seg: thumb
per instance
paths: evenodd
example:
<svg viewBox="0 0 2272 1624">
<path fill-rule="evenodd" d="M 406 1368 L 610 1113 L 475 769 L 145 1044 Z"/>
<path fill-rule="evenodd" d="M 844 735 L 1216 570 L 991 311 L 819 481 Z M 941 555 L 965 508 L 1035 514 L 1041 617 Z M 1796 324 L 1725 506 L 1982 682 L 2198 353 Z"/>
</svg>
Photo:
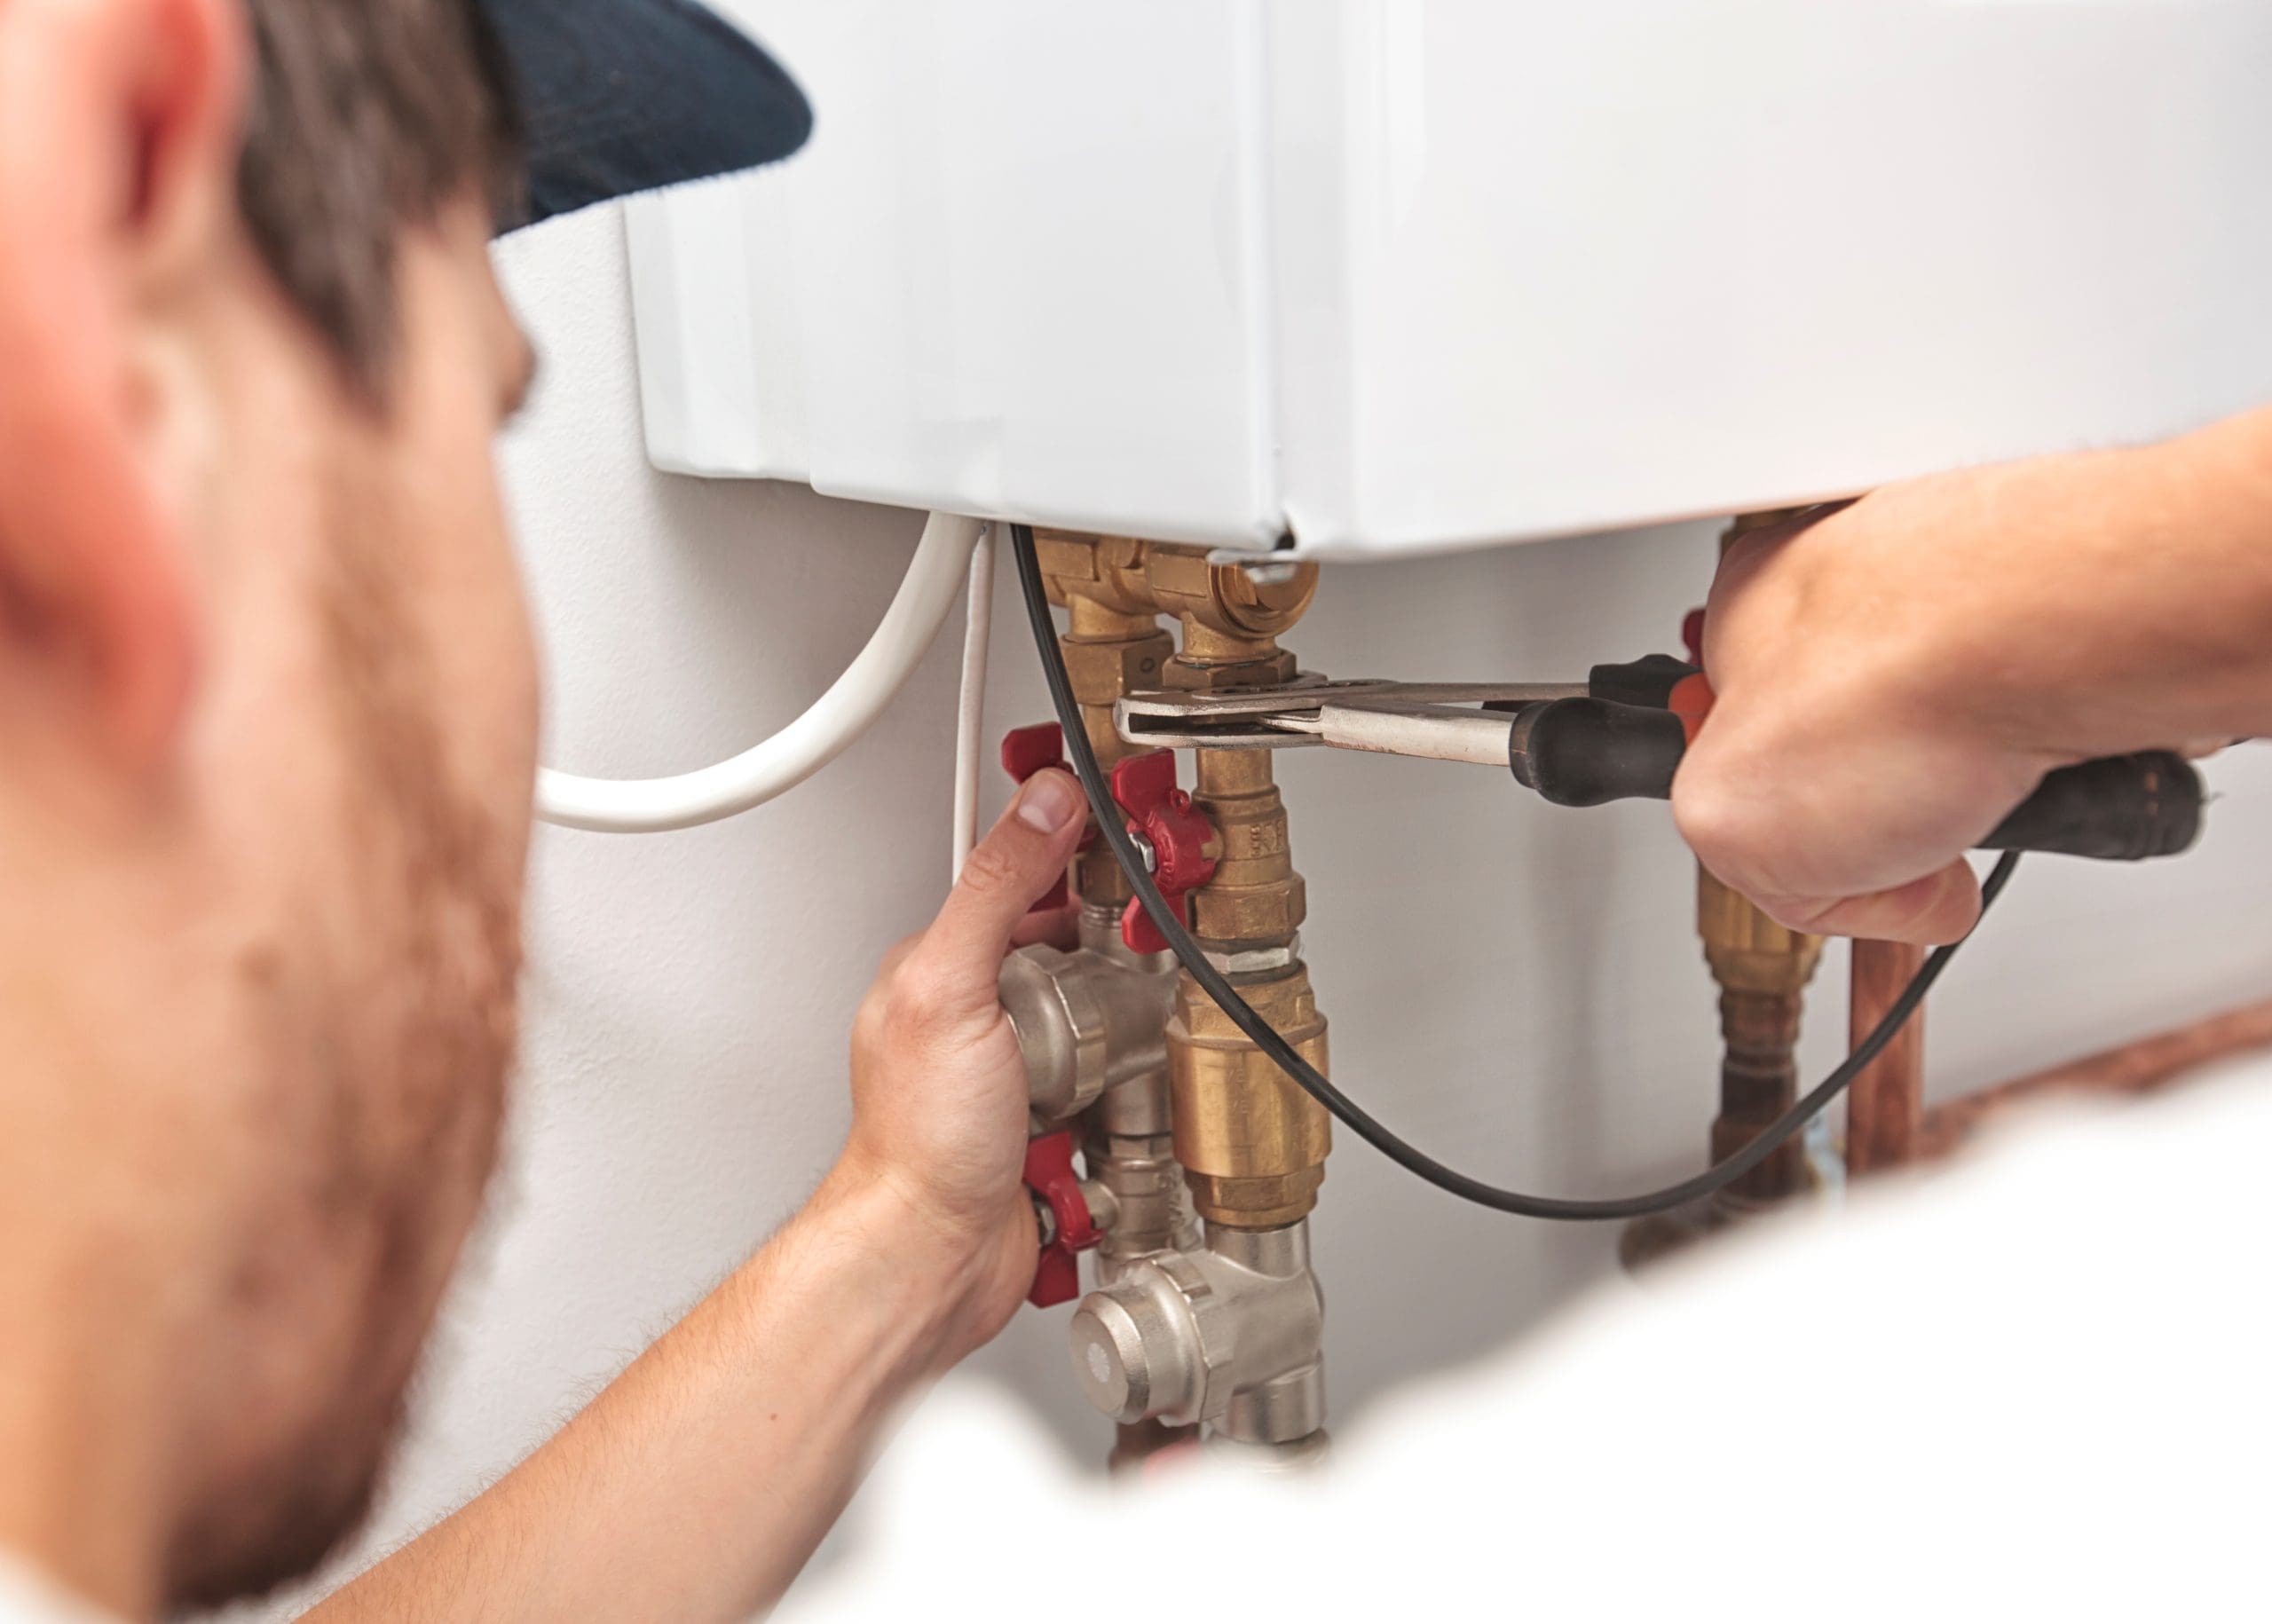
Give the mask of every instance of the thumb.
<svg viewBox="0 0 2272 1624">
<path fill-rule="evenodd" d="M 1078 784 L 1066 772 L 1049 770 L 1035 775 L 987 837 L 974 848 L 938 918 L 914 952 L 926 983 L 948 1013 L 990 1012 L 998 1006 L 997 981 L 1014 934 L 1032 906 L 1062 878 L 1086 820 L 1087 804 Z"/>
<path fill-rule="evenodd" d="M 1756 898 L 1770 915 L 1791 928 L 1827 935 L 1935 946 L 1959 942 L 1977 924 L 1982 909 L 1982 890 L 1976 875 L 1968 863 L 1960 858 L 1937 871 L 1905 885 L 1868 895 L 1830 900 Z"/>
</svg>

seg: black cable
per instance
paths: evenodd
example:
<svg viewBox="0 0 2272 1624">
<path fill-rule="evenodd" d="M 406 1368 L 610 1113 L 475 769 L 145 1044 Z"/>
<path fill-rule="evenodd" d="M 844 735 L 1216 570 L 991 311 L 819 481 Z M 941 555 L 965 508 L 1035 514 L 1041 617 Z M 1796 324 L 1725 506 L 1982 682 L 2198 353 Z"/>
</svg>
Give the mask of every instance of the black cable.
<svg viewBox="0 0 2272 1624">
<path fill-rule="evenodd" d="M 1341 1123 L 1395 1163 L 1446 1192 L 1495 1210 L 1551 1221 L 1616 1221 L 1670 1210 L 1716 1194 L 1758 1166 L 1831 1104 L 1900 1032 L 1954 957 L 1961 942 L 1937 949 L 1929 958 L 1875 1029 L 1830 1076 L 1734 1155 L 1696 1177 L 1652 1194 L 1608 1200 L 1574 1200 L 1534 1196 L 1500 1188 L 1458 1173 L 1409 1145 L 1360 1108 L 1287 1044 L 1213 965 L 1160 894 L 1132 841 L 1084 728 L 1060 647 L 1030 526 L 1014 525 L 1011 531 L 1020 579 L 1051 698 L 1063 731 L 1067 753 L 1097 816 L 1098 826 L 1148 914 L 1186 970 L 1250 1040 Z M 2001 895 L 2017 864 L 2018 852 L 2001 857 L 1984 887 L 1984 911 Z"/>
</svg>

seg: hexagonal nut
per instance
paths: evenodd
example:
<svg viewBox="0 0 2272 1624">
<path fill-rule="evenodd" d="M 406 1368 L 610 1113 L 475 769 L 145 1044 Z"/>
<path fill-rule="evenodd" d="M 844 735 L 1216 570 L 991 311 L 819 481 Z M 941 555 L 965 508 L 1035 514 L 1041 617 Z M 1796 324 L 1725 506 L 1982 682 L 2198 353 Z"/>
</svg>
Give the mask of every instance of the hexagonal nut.
<svg viewBox="0 0 2272 1624">
<path fill-rule="evenodd" d="M 1243 1228 L 1272 1228 L 1293 1223 L 1314 1210 L 1326 1171 L 1323 1166 L 1313 1166 L 1291 1173 L 1271 1176 L 1225 1176 L 1194 1172 L 1186 1174 L 1197 1215 L 1210 1222 Z"/>
<path fill-rule="evenodd" d="M 1228 889 L 1211 886 L 1192 895 L 1194 934 L 1212 942 L 1280 941 L 1291 937 L 1306 919 L 1306 887 L 1301 877 L 1259 887 Z"/>
<path fill-rule="evenodd" d="M 1207 1419 L 1211 1401 L 1218 1410 L 1228 1399 L 1216 1377 L 1229 1360 L 1232 1336 L 1210 1284 L 1187 1257 L 1169 1251 L 1136 1261 L 1109 1285 L 1085 1298 L 1068 1329 L 1077 1376 L 1093 1406 L 1124 1425 L 1156 1417 L 1179 1426 Z"/>
<path fill-rule="evenodd" d="M 1116 913 L 1134 895 L 1124 873 L 1110 849 L 1100 846 L 1091 851 L 1077 855 L 1075 864 L 1075 885 L 1082 901 L 1112 908 Z"/>
<path fill-rule="evenodd" d="M 1279 650 L 1273 653 L 1229 660 L 1210 660 L 1186 654 L 1174 662 L 1170 679 L 1172 686 L 1200 691 L 1215 691 L 1250 688 L 1282 686 L 1293 681 L 1298 674 L 1298 660 L 1291 651 Z"/>
<path fill-rule="evenodd" d="M 1164 632 L 1140 640 L 1086 643 L 1069 639 L 1061 643 L 1074 694 L 1084 706 L 1110 705 L 1129 692 L 1161 690 L 1165 684 L 1165 671 L 1174 651 L 1173 639 Z"/>
<path fill-rule="evenodd" d="M 998 982 L 1001 1001 L 1019 1042 L 1026 1066 L 1032 1116 L 1037 1124 L 1045 1128 L 1067 1121 L 1094 1102 L 1103 1090 L 1108 1072 L 1109 1034 L 1108 1016 L 1089 981 L 1090 961 L 1045 946 L 1026 948 L 1005 960 Z"/>
</svg>

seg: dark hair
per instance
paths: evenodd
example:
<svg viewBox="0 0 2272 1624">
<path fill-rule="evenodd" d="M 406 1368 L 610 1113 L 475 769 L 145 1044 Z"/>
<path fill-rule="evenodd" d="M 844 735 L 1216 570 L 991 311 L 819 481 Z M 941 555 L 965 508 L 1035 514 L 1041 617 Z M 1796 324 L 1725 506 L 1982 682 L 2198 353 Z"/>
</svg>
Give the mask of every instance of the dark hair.
<svg viewBox="0 0 2272 1624">
<path fill-rule="evenodd" d="M 484 199 L 501 225 L 520 209 L 519 127 L 504 56 L 474 0 L 246 0 L 258 59 L 237 179 L 241 208 L 261 256 L 295 306 L 333 351 L 351 385 L 370 401 L 383 398 L 398 339 L 398 245 L 404 228 L 432 223 L 446 205 L 469 193 Z"/>
</svg>

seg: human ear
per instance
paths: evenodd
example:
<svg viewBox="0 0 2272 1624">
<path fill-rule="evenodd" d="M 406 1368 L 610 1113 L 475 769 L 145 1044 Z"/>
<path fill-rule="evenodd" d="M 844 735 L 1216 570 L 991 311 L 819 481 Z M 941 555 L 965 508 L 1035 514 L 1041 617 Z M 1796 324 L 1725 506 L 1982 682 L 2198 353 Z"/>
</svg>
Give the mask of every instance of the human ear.
<svg viewBox="0 0 2272 1624">
<path fill-rule="evenodd" d="M 178 390 L 148 340 L 225 252 L 235 211 L 233 185 L 250 51 L 235 0 L 4 0 L 0 10 L 0 682 L 55 698 L 73 735 L 132 771 L 162 764 L 182 727 L 197 667 L 199 635 L 186 545 L 188 498 L 170 474 L 165 416 Z"/>
</svg>

